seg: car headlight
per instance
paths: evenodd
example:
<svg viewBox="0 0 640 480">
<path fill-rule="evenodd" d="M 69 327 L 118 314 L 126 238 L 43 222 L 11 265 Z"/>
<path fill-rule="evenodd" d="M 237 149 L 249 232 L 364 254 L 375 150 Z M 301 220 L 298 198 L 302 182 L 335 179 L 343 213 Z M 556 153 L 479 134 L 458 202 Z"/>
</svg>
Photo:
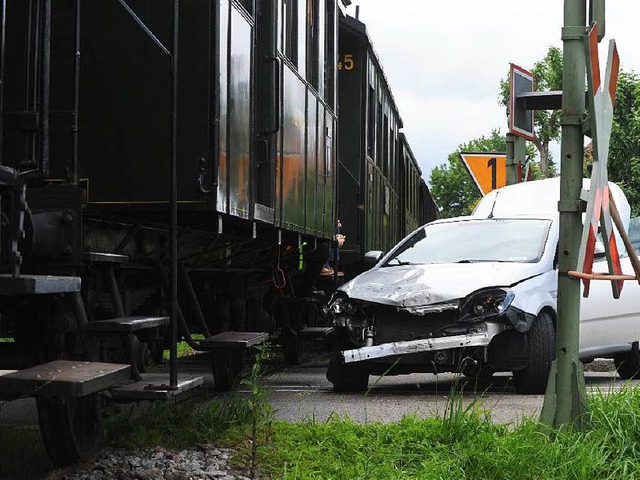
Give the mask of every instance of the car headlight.
<svg viewBox="0 0 640 480">
<path fill-rule="evenodd" d="M 339 297 L 329 304 L 328 312 L 334 315 L 344 315 L 342 314 L 350 315 L 355 314 L 358 310 L 358 306 L 353 302 L 349 299 L 345 297 Z"/>
<path fill-rule="evenodd" d="M 510 289 L 504 288 L 492 288 L 477 291 L 468 296 L 463 303 L 459 320 L 463 322 L 468 322 L 479 321 L 487 317 L 502 315 L 509 307 L 516 295 Z"/>
</svg>

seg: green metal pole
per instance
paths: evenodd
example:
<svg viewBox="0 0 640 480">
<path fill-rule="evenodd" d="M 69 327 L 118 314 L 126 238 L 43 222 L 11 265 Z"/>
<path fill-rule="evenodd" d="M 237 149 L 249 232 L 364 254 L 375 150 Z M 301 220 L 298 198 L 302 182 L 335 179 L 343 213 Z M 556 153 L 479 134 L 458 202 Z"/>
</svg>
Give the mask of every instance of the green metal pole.
<svg viewBox="0 0 640 480">
<path fill-rule="evenodd" d="M 584 377 L 581 363 L 578 358 L 579 336 L 580 289 L 579 280 L 569 277 L 566 272 L 576 267 L 582 228 L 582 209 L 580 199 L 582 184 L 583 141 L 582 121 L 585 110 L 585 57 L 583 39 L 586 23 L 586 0 L 564 0 L 564 27 L 562 31 L 563 49 L 562 139 L 561 148 L 561 174 L 559 211 L 560 225 L 558 291 L 558 310 L 556 348 L 557 359 L 552 367 L 541 416 L 541 422 L 556 426 L 572 423 L 579 428 L 584 418 L 585 404 Z"/>
<path fill-rule="evenodd" d="M 506 135 L 506 185 L 512 185 L 517 183 L 517 163 L 515 153 L 515 145 L 518 138 L 514 134 L 508 133 Z"/>
<path fill-rule="evenodd" d="M 514 144 L 514 164 L 512 170 L 513 179 L 513 183 L 517 183 L 519 181 L 518 178 L 517 167 L 519 163 L 522 166 L 524 174 L 524 168 L 526 152 L 526 142 L 525 138 L 521 137 L 516 137 Z"/>
<path fill-rule="evenodd" d="M 506 185 L 512 185 L 518 183 L 518 176 L 517 169 L 518 163 L 524 166 L 525 159 L 526 143 L 525 139 L 510 133 L 506 133 Z"/>
</svg>

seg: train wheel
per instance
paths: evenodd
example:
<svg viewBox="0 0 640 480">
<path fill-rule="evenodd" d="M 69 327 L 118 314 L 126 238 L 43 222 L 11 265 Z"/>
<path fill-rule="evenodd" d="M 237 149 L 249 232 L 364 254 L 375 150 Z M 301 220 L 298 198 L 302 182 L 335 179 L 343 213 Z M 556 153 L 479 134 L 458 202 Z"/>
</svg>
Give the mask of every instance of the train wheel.
<svg viewBox="0 0 640 480">
<path fill-rule="evenodd" d="M 95 393 L 84 397 L 37 397 L 38 414 L 42 439 L 49 456 L 54 464 L 59 467 L 67 466 L 89 458 L 96 450 L 101 440 L 102 426 L 101 397 Z"/>
</svg>

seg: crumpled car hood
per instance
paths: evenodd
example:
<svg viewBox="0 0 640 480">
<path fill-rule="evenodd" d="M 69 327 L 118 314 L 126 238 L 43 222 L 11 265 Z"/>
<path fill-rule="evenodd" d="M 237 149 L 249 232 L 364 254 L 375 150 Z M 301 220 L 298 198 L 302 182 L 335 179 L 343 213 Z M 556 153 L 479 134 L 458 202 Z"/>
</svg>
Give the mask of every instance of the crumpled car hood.
<svg viewBox="0 0 640 480">
<path fill-rule="evenodd" d="M 375 268 L 363 273 L 339 288 L 351 298 L 371 302 L 402 307 L 423 306 L 463 298 L 474 291 L 484 287 L 511 286 L 523 280 L 542 273 L 547 270 L 541 263 L 529 264 L 517 263 L 479 262 L 481 263 L 412 265 Z"/>
</svg>

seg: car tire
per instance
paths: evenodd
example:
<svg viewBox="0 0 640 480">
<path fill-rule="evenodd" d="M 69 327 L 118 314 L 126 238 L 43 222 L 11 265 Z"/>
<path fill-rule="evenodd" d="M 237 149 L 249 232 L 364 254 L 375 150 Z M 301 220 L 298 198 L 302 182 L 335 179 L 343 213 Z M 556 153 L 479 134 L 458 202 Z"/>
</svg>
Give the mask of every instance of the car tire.
<svg viewBox="0 0 640 480">
<path fill-rule="evenodd" d="M 546 387 L 552 362 L 555 358 L 555 351 L 556 335 L 553 320 L 549 314 L 545 312 L 541 312 L 534 321 L 530 329 L 527 333 L 528 359 L 527 367 L 523 369 L 514 371 L 513 376 L 516 392 L 522 394 L 541 394 L 545 392 Z"/>
<path fill-rule="evenodd" d="M 367 390 L 368 386 L 369 373 L 359 365 L 347 364 L 344 363 L 339 353 L 335 353 L 332 357 L 329 364 L 326 375 L 327 379 L 333 384 L 333 390 L 337 392 L 362 392 Z"/>
<path fill-rule="evenodd" d="M 638 342 L 634 342 L 631 351 L 621 354 L 614 355 L 614 363 L 619 376 L 623 379 L 628 380 L 640 378 L 640 353 L 638 347 Z"/>
</svg>

